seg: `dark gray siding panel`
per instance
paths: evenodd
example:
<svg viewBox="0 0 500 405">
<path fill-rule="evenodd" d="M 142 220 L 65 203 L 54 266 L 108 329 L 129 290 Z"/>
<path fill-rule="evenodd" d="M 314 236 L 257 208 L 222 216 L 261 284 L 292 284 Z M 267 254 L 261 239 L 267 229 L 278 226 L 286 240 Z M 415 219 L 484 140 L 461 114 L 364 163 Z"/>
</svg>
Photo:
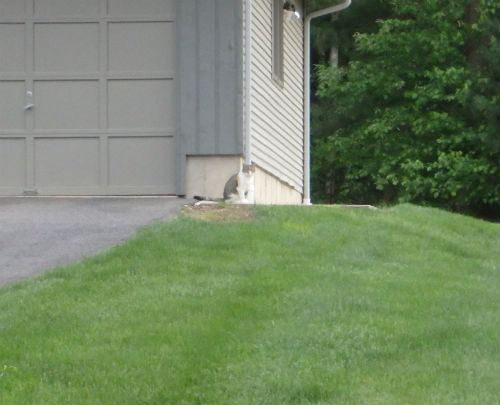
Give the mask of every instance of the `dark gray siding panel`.
<svg viewBox="0 0 500 405">
<path fill-rule="evenodd" d="M 216 148 L 216 112 L 218 107 L 215 96 L 218 89 L 216 87 L 215 73 L 217 57 L 217 38 L 216 15 L 217 11 L 212 1 L 200 0 L 198 3 L 198 15 L 197 21 L 199 29 L 198 51 L 196 56 L 198 57 L 197 65 L 198 83 L 198 91 L 199 113 L 197 118 L 199 121 L 199 149 L 205 154 L 213 154 L 217 153 Z"/>
<path fill-rule="evenodd" d="M 182 151 L 193 150 L 197 148 L 196 141 L 198 130 L 197 120 L 194 118 L 198 116 L 197 90 L 198 86 L 198 67 L 196 62 L 198 45 L 197 8 L 198 0 L 178 0 L 176 4 L 177 26 L 177 61 L 178 65 L 177 74 L 178 98 L 178 132 L 181 139 Z"/>
<path fill-rule="evenodd" d="M 243 150 L 242 119 L 242 6 L 240 1 L 230 0 L 177 0 L 178 75 L 179 97 L 179 131 L 182 141 L 183 155 L 209 155 L 242 154 Z"/>
</svg>

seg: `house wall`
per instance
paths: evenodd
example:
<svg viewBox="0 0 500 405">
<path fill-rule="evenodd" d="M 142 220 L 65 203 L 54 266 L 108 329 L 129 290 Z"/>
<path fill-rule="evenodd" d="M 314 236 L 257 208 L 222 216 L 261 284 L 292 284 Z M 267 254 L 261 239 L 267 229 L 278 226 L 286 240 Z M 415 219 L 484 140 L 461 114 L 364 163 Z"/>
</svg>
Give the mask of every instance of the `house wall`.
<svg viewBox="0 0 500 405">
<path fill-rule="evenodd" d="M 221 162 L 220 156 L 228 155 L 239 156 L 243 155 L 242 92 L 242 3 L 232 0 L 177 0 L 176 5 L 178 80 L 178 127 L 179 137 L 178 154 L 187 162 L 179 177 L 179 187 L 184 195 L 189 188 L 189 193 L 201 194 L 207 190 L 207 185 L 201 186 L 199 179 L 186 177 L 197 171 L 192 169 L 201 162 L 206 166 L 212 160 L 214 167 L 220 167 Z M 234 159 L 221 160 L 231 163 Z M 190 164 L 189 174 L 185 169 Z"/>
<path fill-rule="evenodd" d="M 272 26 L 273 0 L 253 0 L 252 18 L 253 22 L 252 39 L 252 69 L 251 136 L 251 159 L 262 171 L 262 175 L 256 177 L 256 196 L 260 195 L 259 201 L 267 201 L 265 195 L 275 195 L 276 179 L 285 189 L 289 190 L 293 198 L 281 199 L 269 198 L 274 203 L 293 203 L 297 201 L 296 196 L 303 193 L 303 40 L 303 21 L 296 19 L 284 22 L 283 36 L 284 46 L 284 82 L 280 83 L 273 79 L 272 68 Z M 302 2 L 297 0 L 296 5 L 303 17 Z"/>
<path fill-rule="evenodd" d="M 179 178 L 179 187 L 187 196 L 198 195 L 218 197 L 220 183 L 224 183 L 244 151 L 244 90 L 245 76 L 244 37 L 245 29 L 244 8 L 247 0 L 176 0 L 178 51 L 178 130 L 179 134 L 178 155 L 186 162 Z M 300 203 L 303 187 L 303 20 L 285 21 L 283 30 L 284 56 L 284 81 L 279 83 L 273 77 L 272 65 L 273 33 L 273 0 L 253 0 L 252 30 L 251 133 L 251 160 L 256 164 L 255 189 L 257 203 Z M 296 0 L 299 11 L 303 14 L 300 0 Z M 212 174 L 205 176 L 200 173 L 201 169 Z M 215 180 L 218 172 L 221 179 Z"/>
</svg>

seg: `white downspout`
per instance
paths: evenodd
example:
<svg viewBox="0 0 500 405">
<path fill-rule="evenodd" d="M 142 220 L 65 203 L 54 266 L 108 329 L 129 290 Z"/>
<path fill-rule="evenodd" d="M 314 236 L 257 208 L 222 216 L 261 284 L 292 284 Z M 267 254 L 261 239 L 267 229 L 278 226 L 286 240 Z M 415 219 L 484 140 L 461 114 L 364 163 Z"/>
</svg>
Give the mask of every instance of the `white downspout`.
<svg viewBox="0 0 500 405">
<path fill-rule="evenodd" d="M 252 53 L 251 48 L 252 50 L 252 0 L 246 0 L 245 15 L 245 93 L 245 109 L 244 116 L 245 122 L 244 135 L 245 139 L 244 144 L 244 156 L 245 164 L 251 164 L 251 71 L 252 61 L 251 57 Z"/>
<path fill-rule="evenodd" d="M 325 15 L 338 12 L 350 6 L 352 0 L 345 0 L 343 3 L 327 8 L 313 12 L 305 17 L 305 27 L 304 25 L 305 35 L 304 42 L 305 42 L 304 71 L 304 190 L 303 205 L 311 205 L 310 188 L 310 118 L 310 84 L 311 42 L 311 20 Z"/>
</svg>

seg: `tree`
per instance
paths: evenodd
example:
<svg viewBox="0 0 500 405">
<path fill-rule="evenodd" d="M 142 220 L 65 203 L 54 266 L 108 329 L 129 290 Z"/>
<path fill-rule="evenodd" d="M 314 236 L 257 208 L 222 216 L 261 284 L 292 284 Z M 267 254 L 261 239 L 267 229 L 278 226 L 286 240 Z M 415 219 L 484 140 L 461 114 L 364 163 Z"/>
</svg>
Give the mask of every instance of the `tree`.
<svg viewBox="0 0 500 405">
<path fill-rule="evenodd" d="M 472 214 L 500 218 L 499 60 L 499 4 L 491 0 L 449 2 L 442 0 L 386 0 L 385 4 L 388 17 L 374 19 L 375 30 L 356 33 L 347 63 L 338 67 L 320 65 L 317 69 L 319 107 L 315 112 L 327 117 L 313 134 L 313 198 L 323 200 L 363 203 L 390 203 L 401 201 L 429 204 Z"/>
</svg>

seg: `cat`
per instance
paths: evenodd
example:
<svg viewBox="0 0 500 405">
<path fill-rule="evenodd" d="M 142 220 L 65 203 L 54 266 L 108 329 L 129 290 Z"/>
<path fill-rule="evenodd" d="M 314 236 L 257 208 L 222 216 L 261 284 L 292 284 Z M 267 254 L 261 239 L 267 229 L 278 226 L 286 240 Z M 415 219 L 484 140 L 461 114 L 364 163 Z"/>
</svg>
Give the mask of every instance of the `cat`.
<svg viewBox="0 0 500 405">
<path fill-rule="evenodd" d="M 240 204 L 255 204 L 254 191 L 254 182 L 255 164 L 246 165 L 248 164 L 241 164 L 239 172 L 231 176 L 225 184 L 222 200 L 221 198 L 214 199 L 202 196 L 195 195 L 193 198 L 197 201 L 196 205 L 220 202 L 224 201 L 225 202 Z"/>
<path fill-rule="evenodd" d="M 254 204 L 254 184 L 255 164 L 246 165 L 248 164 L 241 164 L 240 171 L 229 178 L 225 185 L 223 195 L 223 201 L 240 204 Z"/>
</svg>

